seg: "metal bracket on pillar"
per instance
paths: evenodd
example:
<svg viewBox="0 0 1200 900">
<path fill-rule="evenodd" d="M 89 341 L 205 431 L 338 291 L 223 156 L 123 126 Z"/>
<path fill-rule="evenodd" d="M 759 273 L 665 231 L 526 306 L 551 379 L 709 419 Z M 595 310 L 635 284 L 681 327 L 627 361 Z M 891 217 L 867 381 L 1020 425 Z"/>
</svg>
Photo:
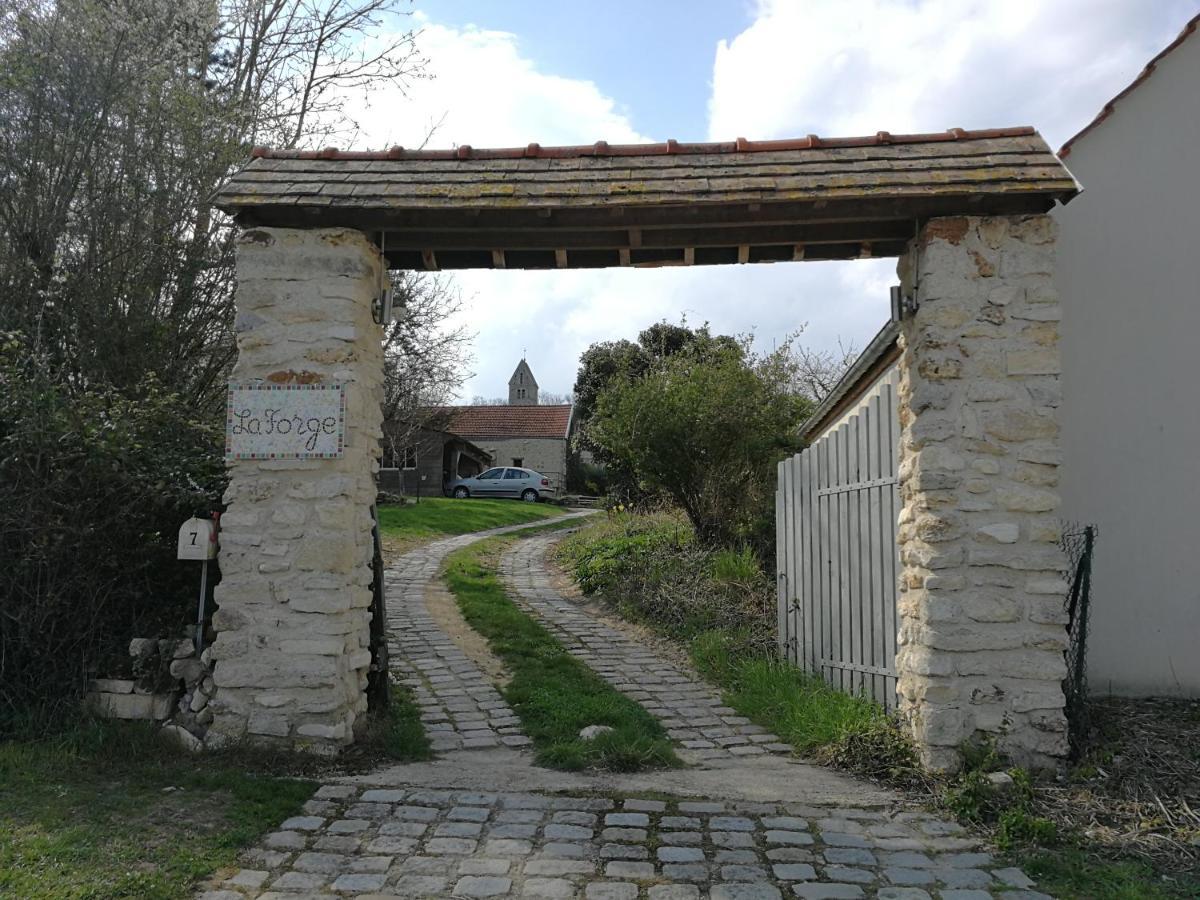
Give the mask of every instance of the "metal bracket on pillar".
<svg viewBox="0 0 1200 900">
<path fill-rule="evenodd" d="M 914 292 L 906 296 L 900 284 L 890 287 L 891 309 L 891 317 L 893 322 L 899 323 L 905 319 L 910 318 L 915 314 L 918 308 L 918 303 Z"/>
</svg>

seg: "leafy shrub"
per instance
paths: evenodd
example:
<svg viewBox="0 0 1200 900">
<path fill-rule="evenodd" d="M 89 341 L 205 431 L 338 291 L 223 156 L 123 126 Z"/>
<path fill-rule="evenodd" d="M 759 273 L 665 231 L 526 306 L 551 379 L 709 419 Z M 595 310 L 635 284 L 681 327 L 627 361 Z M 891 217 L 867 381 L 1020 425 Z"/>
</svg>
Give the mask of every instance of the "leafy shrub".
<svg viewBox="0 0 1200 900">
<path fill-rule="evenodd" d="M 614 468 L 630 472 L 642 490 L 666 496 L 686 514 L 702 544 L 730 548 L 751 542 L 769 558 L 774 546 L 773 506 L 776 462 L 799 448 L 794 431 L 812 407 L 791 391 L 791 370 L 783 353 L 755 359 L 742 348 L 733 346 L 700 354 L 683 352 L 670 356 L 637 380 L 616 380 L 600 392 L 587 437 Z"/>
<path fill-rule="evenodd" d="M 0 579 L 0 733 L 81 693 L 87 678 L 109 663 L 127 665 L 129 637 L 179 631 L 192 615 L 197 571 L 176 561 L 174 547 L 178 528 L 187 517 L 212 508 L 219 498 L 224 476 L 219 435 L 210 424 L 192 420 L 190 410 L 150 380 L 135 399 L 105 387 L 72 384 L 56 376 L 18 335 L 0 335 Z"/>
<path fill-rule="evenodd" d="M 602 594 L 631 618 L 648 621 L 683 640 L 710 629 L 735 629 L 745 632 L 746 646 L 764 650 L 774 646 L 775 589 L 751 551 L 719 551 L 699 544 L 690 523 L 673 511 L 643 514 L 612 511 L 606 521 L 595 523 L 562 541 L 558 554 L 585 593 Z M 718 579 L 718 572 L 730 577 Z"/>
</svg>

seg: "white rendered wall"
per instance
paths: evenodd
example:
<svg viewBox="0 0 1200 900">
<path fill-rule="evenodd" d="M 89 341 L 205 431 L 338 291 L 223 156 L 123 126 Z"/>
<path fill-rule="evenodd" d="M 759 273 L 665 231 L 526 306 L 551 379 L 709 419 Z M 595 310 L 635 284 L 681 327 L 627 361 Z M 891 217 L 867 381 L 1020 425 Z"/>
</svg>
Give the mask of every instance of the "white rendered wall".
<svg viewBox="0 0 1200 900">
<path fill-rule="evenodd" d="M 1200 37 L 1194 36 L 1162 60 L 1151 77 L 1118 103 L 1113 114 L 1075 144 L 1065 162 L 1084 187 L 1084 193 L 1055 214 L 1061 226 L 1057 275 L 1062 307 L 1063 407 L 1063 516 L 1099 527 L 1093 582 L 1089 677 L 1093 693 L 1200 695 L 1200 402 L 1194 377 L 1200 334 Z"/>
</svg>

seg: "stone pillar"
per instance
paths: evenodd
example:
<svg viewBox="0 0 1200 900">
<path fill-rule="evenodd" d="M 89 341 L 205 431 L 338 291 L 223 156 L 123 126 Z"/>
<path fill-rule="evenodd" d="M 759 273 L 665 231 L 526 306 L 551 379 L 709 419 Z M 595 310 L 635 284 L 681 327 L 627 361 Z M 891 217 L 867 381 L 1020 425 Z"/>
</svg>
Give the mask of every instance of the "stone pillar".
<svg viewBox="0 0 1200 900">
<path fill-rule="evenodd" d="M 1047 215 L 1019 217 L 943 218 L 927 222 L 899 264 L 903 290 L 915 293 L 919 308 L 903 322 L 900 391 L 902 508 L 898 536 L 901 567 L 899 649 L 897 659 L 899 704 L 929 769 L 955 770 L 962 743 L 990 736 L 1015 763 L 1042 769 L 1067 750 L 1062 683 L 1065 672 L 1065 559 L 1059 547 L 1058 495 L 1060 372 L 1058 345 L 1059 303 L 1052 280 L 1056 227 Z"/>
<path fill-rule="evenodd" d="M 214 722 L 207 741 L 216 745 L 240 739 L 327 754 L 352 741 L 366 710 L 372 546 L 370 508 L 374 500 L 382 415 L 382 329 L 372 319 L 372 302 L 379 290 L 382 256 L 361 232 L 342 229 L 305 230 L 254 228 L 238 236 L 236 293 L 238 358 L 232 377 L 237 381 L 334 382 L 346 384 L 344 456 L 319 460 L 253 460 L 232 462 L 220 538 L 221 581 L 216 590 Z"/>
</svg>

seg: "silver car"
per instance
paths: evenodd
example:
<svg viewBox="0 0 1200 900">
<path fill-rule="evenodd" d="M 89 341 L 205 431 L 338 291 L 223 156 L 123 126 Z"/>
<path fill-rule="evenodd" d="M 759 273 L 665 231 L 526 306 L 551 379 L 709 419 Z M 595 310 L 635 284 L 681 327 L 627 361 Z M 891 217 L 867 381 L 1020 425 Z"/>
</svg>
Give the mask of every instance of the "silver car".
<svg viewBox="0 0 1200 900">
<path fill-rule="evenodd" d="M 547 477 L 531 469 L 511 467 L 494 467 L 472 477 L 458 479 L 450 483 L 450 492 L 455 498 L 480 497 L 510 497 L 519 498 L 526 502 L 535 502 L 544 497 L 553 497 L 557 490 Z"/>
</svg>

